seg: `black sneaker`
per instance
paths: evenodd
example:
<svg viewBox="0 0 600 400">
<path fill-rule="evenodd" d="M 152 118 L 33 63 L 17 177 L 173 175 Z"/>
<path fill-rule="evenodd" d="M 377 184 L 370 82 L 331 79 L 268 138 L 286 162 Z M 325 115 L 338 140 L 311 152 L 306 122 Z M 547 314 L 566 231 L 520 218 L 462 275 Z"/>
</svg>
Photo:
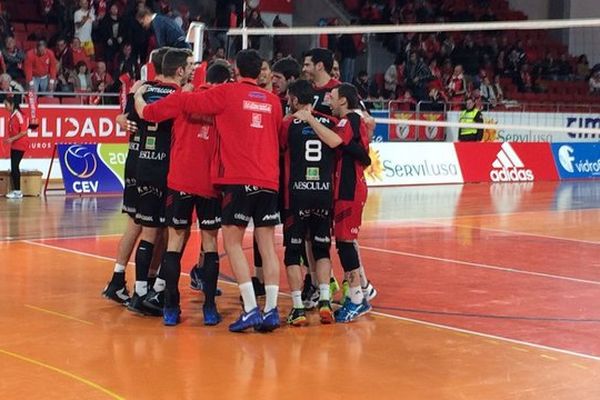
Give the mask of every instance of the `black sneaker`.
<svg viewBox="0 0 600 400">
<path fill-rule="evenodd" d="M 315 308 L 318 304 L 319 294 L 318 290 L 312 283 L 309 275 L 307 275 L 305 279 L 304 286 L 301 295 L 304 307 L 308 310 Z"/>
<path fill-rule="evenodd" d="M 264 283 L 261 283 L 259 279 L 256 277 L 252 277 L 252 282 L 256 298 L 261 297 L 262 297 L 266 295 L 265 287 Z"/>
<path fill-rule="evenodd" d="M 306 317 L 306 313 L 304 308 L 292 308 L 287 318 L 287 324 L 298 327 L 304 326 L 308 326 L 308 321 Z"/>
<path fill-rule="evenodd" d="M 147 308 L 155 311 L 158 315 L 162 315 L 163 310 L 164 306 L 164 291 L 158 292 L 153 289 L 150 289 L 142 302 L 143 306 Z"/>
<path fill-rule="evenodd" d="M 102 292 L 102 296 L 119 304 L 127 306 L 130 300 L 130 297 L 126 286 L 126 282 L 121 283 L 117 283 L 111 280 L 107 285 Z"/>
<path fill-rule="evenodd" d="M 144 316 L 159 316 L 162 314 L 162 310 L 159 314 L 156 310 L 148 308 L 144 304 L 144 300 L 146 299 L 146 295 L 140 296 L 136 293 L 134 293 L 127 307 L 128 310 L 136 314 Z"/>
</svg>

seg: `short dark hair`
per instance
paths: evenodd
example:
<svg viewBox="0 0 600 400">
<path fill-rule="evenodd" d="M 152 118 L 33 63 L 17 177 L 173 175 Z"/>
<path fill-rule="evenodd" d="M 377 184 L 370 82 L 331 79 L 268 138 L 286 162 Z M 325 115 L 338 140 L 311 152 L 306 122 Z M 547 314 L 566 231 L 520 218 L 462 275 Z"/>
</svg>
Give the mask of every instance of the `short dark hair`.
<svg viewBox="0 0 600 400">
<path fill-rule="evenodd" d="M 288 88 L 288 94 L 297 98 L 298 99 L 298 103 L 303 105 L 310 104 L 314 101 L 314 90 L 312 84 L 308 81 L 303 79 L 301 80 L 297 80 L 291 83 Z"/>
<path fill-rule="evenodd" d="M 347 100 L 349 110 L 350 109 L 358 109 L 360 106 L 360 98 L 357 90 L 355 86 L 349 83 L 342 83 L 338 88 L 339 97 Z"/>
<path fill-rule="evenodd" d="M 171 49 L 165 53 L 162 65 L 162 71 L 164 76 L 169 77 L 174 77 L 179 67 L 185 68 L 187 64 L 187 59 L 192 56 L 192 52 L 187 49 L 177 49 L 173 48 L 175 49 Z"/>
<path fill-rule="evenodd" d="M 146 16 L 148 15 L 152 15 L 153 13 L 151 9 L 149 7 L 145 6 L 137 11 L 136 16 L 136 20 L 138 20 L 138 21 L 142 19 Z"/>
<path fill-rule="evenodd" d="M 293 77 L 293 78 L 298 79 L 301 73 L 301 66 L 294 58 L 288 57 L 289 58 L 284 58 L 276 62 L 272 67 L 272 71 L 281 74 L 285 77 L 286 81 Z"/>
<path fill-rule="evenodd" d="M 320 62 L 323 63 L 324 68 L 327 73 L 331 74 L 334 62 L 334 57 L 333 52 L 327 49 L 323 48 L 314 48 L 304 54 L 304 57 L 311 57 L 312 62 L 316 65 Z"/>
<path fill-rule="evenodd" d="M 3 102 L 11 104 L 16 110 L 21 111 L 21 108 L 22 96 L 18 94 L 12 95 L 14 94 L 10 94 L 6 95 L 2 95 L 4 96 Z"/>
<path fill-rule="evenodd" d="M 163 74 L 163 63 L 165 54 L 169 51 L 173 49 L 165 46 L 158 49 L 151 53 L 151 62 L 154 67 L 155 72 L 160 75 Z"/>
<path fill-rule="evenodd" d="M 236 56 L 236 65 L 239 71 L 240 77 L 247 78 L 256 79 L 260 76 L 263 61 L 259 54 L 256 50 L 250 49 L 246 49 L 238 52 Z"/>
<path fill-rule="evenodd" d="M 206 76 L 206 82 L 216 84 L 227 82 L 231 79 L 231 72 L 229 66 L 224 63 L 220 62 L 215 62 L 207 69 Z"/>
</svg>

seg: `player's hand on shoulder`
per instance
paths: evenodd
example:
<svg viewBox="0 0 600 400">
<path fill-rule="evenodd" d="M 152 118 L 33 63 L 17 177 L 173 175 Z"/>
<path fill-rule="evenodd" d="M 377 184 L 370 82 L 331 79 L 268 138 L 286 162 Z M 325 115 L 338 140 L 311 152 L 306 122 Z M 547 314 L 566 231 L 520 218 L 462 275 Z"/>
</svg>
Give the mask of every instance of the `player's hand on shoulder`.
<svg viewBox="0 0 600 400">
<path fill-rule="evenodd" d="M 310 109 L 301 109 L 303 110 L 299 110 L 293 114 L 294 118 L 301 120 L 306 122 L 309 121 L 312 116 Z"/>
<path fill-rule="evenodd" d="M 130 92 L 130 93 L 135 94 L 141 86 L 145 85 L 146 83 L 146 82 L 142 80 L 139 80 L 134 83 L 135 84 L 131 87 Z"/>
</svg>

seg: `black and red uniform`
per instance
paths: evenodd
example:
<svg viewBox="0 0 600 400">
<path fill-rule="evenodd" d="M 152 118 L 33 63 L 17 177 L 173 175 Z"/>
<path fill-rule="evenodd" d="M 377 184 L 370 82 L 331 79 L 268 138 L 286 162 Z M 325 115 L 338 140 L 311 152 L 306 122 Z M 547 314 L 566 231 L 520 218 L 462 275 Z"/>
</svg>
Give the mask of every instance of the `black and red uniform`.
<svg viewBox="0 0 600 400">
<path fill-rule="evenodd" d="M 331 78 L 324 86 L 318 87 L 313 85 L 314 92 L 315 92 L 314 96 L 313 109 L 318 112 L 322 114 L 328 115 L 332 115 L 331 104 L 331 91 L 341 85 L 341 82 L 335 79 Z"/>
<path fill-rule="evenodd" d="M 284 226 L 284 241 L 286 247 L 294 246 L 302 250 L 304 241 L 308 237 L 316 245 L 329 248 L 331 241 L 331 223 L 333 203 L 336 150 L 331 148 L 321 141 L 310 125 L 306 122 L 289 116 L 284 119 L 280 137 L 281 148 L 284 153 L 284 173 L 285 177 L 284 196 L 286 215 Z M 338 122 L 335 118 L 316 112 L 312 113 L 324 126 L 333 130 Z"/>
<path fill-rule="evenodd" d="M 140 148 L 138 157 L 136 178 L 139 196 L 135 221 L 143 226 L 154 227 L 160 227 L 165 225 L 165 205 L 167 190 L 167 176 L 169 168 L 169 159 L 171 143 L 172 120 L 157 123 L 149 122 L 143 119 L 138 124 L 140 135 Z M 146 103 L 150 104 L 160 100 L 181 89 L 175 84 L 160 82 L 155 82 L 149 85 L 143 97 Z"/>
<path fill-rule="evenodd" d="M 129 145 L 125 165 L 125 175 L 124 173 L 125 182 L 123 196 L 123 201 L 122 212 L 128 214 L 131 218 L 135 218 L 137 211 L 137 205 L 139 197 L 136 178 L 137 174 L 137 161 L 139 156 L 140 140 L 140 133 L 139 130 L 135 132 L 129 132 L 129 137 L 128 141 Z M 135 110 L 134 101 L 134 94 L 128 94 L 124 111 L 127 115 L 127 119 L 135 122 L 139 125 L 141 120 Z"/>
<path fill-rule="evenodd" d="M 181 113 L 181 106 L 176 96 L 169 96 L 159 103 L 148 104 L 144 109 L 143 118 L 154 123 L 174 118 L 171 144 L 170 163 L 167 179 L 167 184 L 169 191 L 166 204 L 166 213 L 167 225 L 180 229 L 186 228 L 192 224 L 192 214 L 195 208 L 200 228 L 204 230 L 212 230 L 219 229 L 221 221 L 220 200 L 220 194 L 211 181 L 211 162 L 216 149 L 216 130 L 213 116 L 190 115 L 186 113 Z M 200 86 L 199 91 L 207 90 L 209 86 Z"/>
<path fill-rule="evenodd" d="M 351 112 L 339 121 L 336 128 L 343 140 L 343 144 L 338 152 L 338 159 L 335 176 L 334 233 L 335 239 L 346 241 L 357 239 L 362 220 L 362 213 L 367 197 L 368 190 L 364 174 L 365 164 L 360 162 L 357 158 L 348 151 L 349 145 L 358 146 L 368 154 L 369 149 L 368 130 L 360 115 L 355 112 Z"/>
</svg>

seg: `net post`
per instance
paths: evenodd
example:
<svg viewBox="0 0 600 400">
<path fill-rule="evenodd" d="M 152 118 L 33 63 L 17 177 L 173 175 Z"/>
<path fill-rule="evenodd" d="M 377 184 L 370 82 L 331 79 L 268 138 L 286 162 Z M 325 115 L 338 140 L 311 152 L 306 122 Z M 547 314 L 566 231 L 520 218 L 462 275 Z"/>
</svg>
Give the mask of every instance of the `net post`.
<svg viewBox="0 0 600 400">
<path fill-rule="evenodd" d="M 193 56 L 194 62 L 198 63 L 202 61 L 203 51 L 203 46 L 204 32 L 206 25 L 201 22 L 192 22 L 188 30 L 186 37 L 186 42 L 192 43 L 193 49 Z"/>
</svg>

